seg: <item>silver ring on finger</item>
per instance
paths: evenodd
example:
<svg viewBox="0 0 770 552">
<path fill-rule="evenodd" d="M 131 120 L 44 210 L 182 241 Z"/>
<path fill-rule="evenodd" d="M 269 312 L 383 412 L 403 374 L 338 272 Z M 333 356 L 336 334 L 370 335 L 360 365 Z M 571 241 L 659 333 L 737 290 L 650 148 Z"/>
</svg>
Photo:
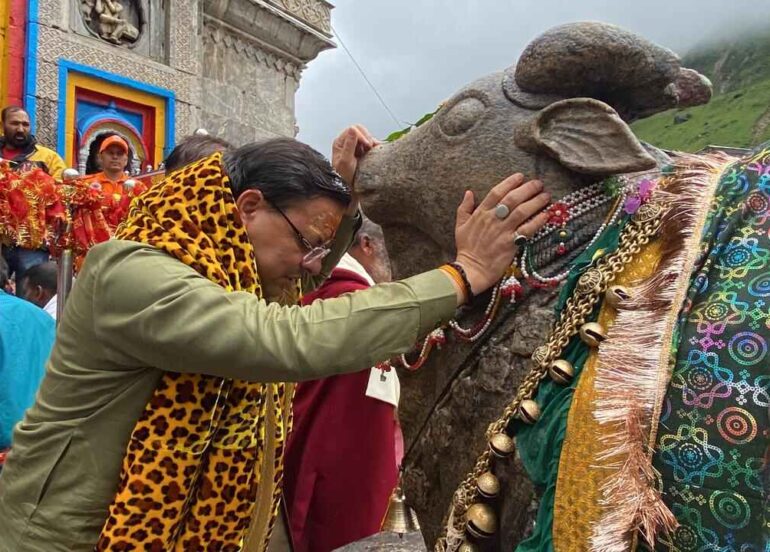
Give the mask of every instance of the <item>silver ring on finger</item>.
<svg viewBox="0 0 770 552">
<path fill-rule="evenodd" d="M 513 241 L 516 246 L 520 248 L 524 247 L 527 243 L 528 241 L 528 237 L 518 232 L 515 232 L 513 237 Z"/>
<path fill-rule="evenodd" d="M 510 209 L 506 204 L 500 203 L 495 207 L 494 212 L 497 219 L 503 220 L 508 217 L 510 213 Z"/>
</svg>

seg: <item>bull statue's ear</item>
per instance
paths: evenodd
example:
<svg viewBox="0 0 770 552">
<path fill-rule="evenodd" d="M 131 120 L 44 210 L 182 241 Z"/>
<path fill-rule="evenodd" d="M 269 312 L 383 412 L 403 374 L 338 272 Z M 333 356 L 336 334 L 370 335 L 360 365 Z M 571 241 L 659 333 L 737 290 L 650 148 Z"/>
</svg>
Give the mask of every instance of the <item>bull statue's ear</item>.
<svg viewBox="0 0 770 552">
<path fill-rule="evenodd" d="M 646 152 L 629 127 L 610 106 L 600 101 L 588 98 L 573 98 L 555 102 L 539 111 L 536 115 L 515 132 L 516 144 L 529 151 L 548 154 L 566 167 L 578 173 L 594 175 L 606 175 L 636 172 L 656 167 L 656 161 Z"/>
</svg>

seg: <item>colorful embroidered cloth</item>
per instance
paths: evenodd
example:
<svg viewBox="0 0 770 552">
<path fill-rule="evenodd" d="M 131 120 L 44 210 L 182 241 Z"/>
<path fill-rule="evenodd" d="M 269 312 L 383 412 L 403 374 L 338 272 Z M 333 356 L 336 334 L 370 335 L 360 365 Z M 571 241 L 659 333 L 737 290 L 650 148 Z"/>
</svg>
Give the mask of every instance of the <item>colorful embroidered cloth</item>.
<svg viewBox="0 0 770 552">
<path fill-rule="evenodd" d="M 746 162 L 731 166 L 722 176 L 701 241 L 702 254 L 671 346 L 676 359 L 657 430 L 655 465 L 663 477 L 663 498 L 681 525 L 672 536 L 657 543 L 660 550 L 766 550 L 770 539 L 770 515 L 766 488 L 770 437 L 770 372 L 768 368 L 767 343 L 770 338 L 770 237 L 770 152 L 764 151 Z M 545 379 L 536 397 L 543 414 L 535 426 L 515 425 L 518 452 L 532 480 L 543 492 L 534 533 L 516 548 L 520 552 L 553 550 L 554 511 L 557 475 L 574 391 L 587 358 L 587 348 L 576 338 L 566 348 L 563 357 L 574 364 L 577 375 L 572 385 L 564 389 Z M 579 276 L 599 250 L 614 250 L 621 223 L 611 228 L 576 263 L 557 306 L 559 312 Z M 572 543 L 576 549 L 589 549 L 590 542 Z"/>
<path fill-rule="evenodd" d="M 576 388 L 589 356 L 589 350 L 579 338 L 573 338 L 561 356 L 573 365 L 576 375 L 570 385 L 563 386 L 546 377 L 539 385 L 536 400 L 541 407 L 542 413 L 538 423 L 529 425 L 516 421 L 514 431 L 517 451 L 531 480 L 541 492 L 540 503 L 534 528 L 529 538 L 517 545 L 516 552 L 543 552 L 553 550 L 552 529 L 554 521 L 554 507 L 560 456 L 567 429 L 567 418 Z M 629 217 L 624 217 L 606 230 L 593 246 L 583 253 L 575 262 L 573 270 L 562 291 L 556 306 L 557 315 L 561 311 L 572 292 L 579 276 L 590 264 L 595 254 L 602 251 L 612 251 L 617 248 L 620 231 L 627 222 Z"/>
<path fill-rule="evenodd" d="M 769 470 L 764 458 L 770 441 L 770 358 L 767 353 L 770 334 L 770 150 L 766 150 L 746 161 L 731 166 L 723 175 L 703 233 L 701 266 L 694 276 L 682 316 L 676 362 L 664 404 L 657 441 L 655 465 L 663 477 L 664 499 L 681 524 L 673 536 L 658 547 L 666 550 L 765 551 L 770 544 L 770 512 L 763 480 Z"/>
</svg>

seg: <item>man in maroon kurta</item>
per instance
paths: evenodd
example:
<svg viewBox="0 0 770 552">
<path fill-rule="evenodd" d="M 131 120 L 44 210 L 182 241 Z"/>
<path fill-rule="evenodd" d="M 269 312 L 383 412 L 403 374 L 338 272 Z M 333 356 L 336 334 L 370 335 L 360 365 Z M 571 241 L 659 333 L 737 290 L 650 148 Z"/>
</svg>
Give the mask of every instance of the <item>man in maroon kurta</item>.
<svg viewBox="0 0 770 552">
<path fill-rule="evenodd" d="M 395 405 L 398 399 L 397 378 L 395 372 L 382 373 L 379 369 L 368 369 L 357 373 L 335 376 L 298 385 L 294 401 L 294 422 L 285 457 L 284 493 L 295 552 L 327 552 L 378 532 L 389 498 L 397 479 Z M 389 280 L 390 272 L 381 229 L 369 221 L 365 221 L 351 249 L 321 287 L 304 298 L 303 302 L 310 303 L 317 299 L 325 299 L 367 288 L 375 283 Z"/>
</svg>

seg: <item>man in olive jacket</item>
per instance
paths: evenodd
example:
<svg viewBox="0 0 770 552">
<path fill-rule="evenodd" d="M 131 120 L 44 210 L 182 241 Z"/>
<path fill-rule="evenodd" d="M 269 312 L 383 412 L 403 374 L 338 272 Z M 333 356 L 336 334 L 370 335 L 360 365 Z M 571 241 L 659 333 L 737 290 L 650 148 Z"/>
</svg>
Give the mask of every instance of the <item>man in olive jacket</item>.
<svg viewBox="0 0 770 552">
<path fill-rule="evenodd" d="M 160 382 L 195 379 L 207 385 L 214 378 L 240 386 L 263 383 L 271 388 L 283 381 L 298 381 L 357 371 L 409 350 L 418 338 L 452 318 L 456 307 L 498 282 L 515 256 L 514 233 L 531 235 L 548 220 L 540 212 L 550 200 L 541 183 L 516 174 L 497 185 L 477 207 L 471 192 L 466 193 L 458 212 L 456 232 L 457 266 L 462 267 L 465 281 L 445 266 L 408 279 L 307 306 L 283 306 L 281 293 L 301 279 L 306 290 L 318 287 L 348 247 L 360 217 L 355 199 L 319 154 L 292 140 L 276 139 L 211 157 L 153 187 L 136 202 L 151 202 L 173 187 L 184 198 L 163 209 L 184 222 L 146 227 L 177 238 L 170 250 L 123 238 L 99 244 L 90 251 L 64 311 L 46 374 L 35 402 L 15 430 L 12 447 L 0 479 L 0 552 L 89 552 L 110 533 L 117 536 L 111 516 L 120 524 L 123 548 L 107 546 L 99 549 L 203 549 L 177 541 L 173 527 L 163 534 L 172 541 L 154 547 L 149 540 L 167 523 L 157 511 L 180 518 L 180 530 L 192 532 L 229 521 L 215 510 L 192 512 L 206 523 L 196 526 L 184 523 L 190 504 L 172 512 L 165 505 L 192 489 L 191 502 L 210 499 L 242 478 L 225 476 L 242 467 L 227 460 L 210 466 L 226 483 L 197 489 L 193 471 L 170 473 L 166 464 L 133 486 L 122 487 L 121 466 L 132 457 L 126 446 L 144 447 L 149 459 L 157 453 L 196 454 L 197 449 L 181 449 L 155 436 L 176 437 L 176 413 L 140 437 L 133 432 L 158 410 L 208 416 L 211 408 L 206 399 L 189 404 L 197 388 L 163 397 Z M 266 544 L 276 504 L 259 494 L 280 482 L 281 449 L 269 443 L 282 437 L 277 394 L 266 398 L 264 415 L 255 403 L 242 412 L 264 429 L 265 455 L 253 468 L 260 471 L 249 531 Z M 230 291 L 210 278 L 193 251 L 204 242 L 217 249 L 217 259 L 242 262 L 244 273 L 227 273 L 236 286 L 246 272 L 258 272 L 264 299 L 252 292 Z M 358 159 L 376 143 L 364 128 L 351 126 L 333 145 L 333 164 L 343 181 L 352 184 Z M 234 550 L 247 535 L 228 533 L 223 548 L 207 537 L 205 545 Z M 228 245 L 238 236 L 238 244 L 247 245 L 249 254 L 236 259 Z M 168 493 L 162 483 L 181 474 L 182 487 Z M 511 214 L 502 220 L 494 214 L 498 204 L 504 204 Z M 120 488 L 133 496 L 113 509 Z M 199 193 L 214 190 L 214 202 L 201 203 Z M 135 207 L 136 216 L 153 217 L 156 212 Z M 136 514 L 121 520 L 126 507 Z M 132 465 L 142 471 L 144 456 Z M 219 505 L 225 510 L 232 500 L 225 498 Z M 225 457 L 241 454 L 236 446 Z M 178 184 L 197 169 L 197 176 Z"/>
</svg>

